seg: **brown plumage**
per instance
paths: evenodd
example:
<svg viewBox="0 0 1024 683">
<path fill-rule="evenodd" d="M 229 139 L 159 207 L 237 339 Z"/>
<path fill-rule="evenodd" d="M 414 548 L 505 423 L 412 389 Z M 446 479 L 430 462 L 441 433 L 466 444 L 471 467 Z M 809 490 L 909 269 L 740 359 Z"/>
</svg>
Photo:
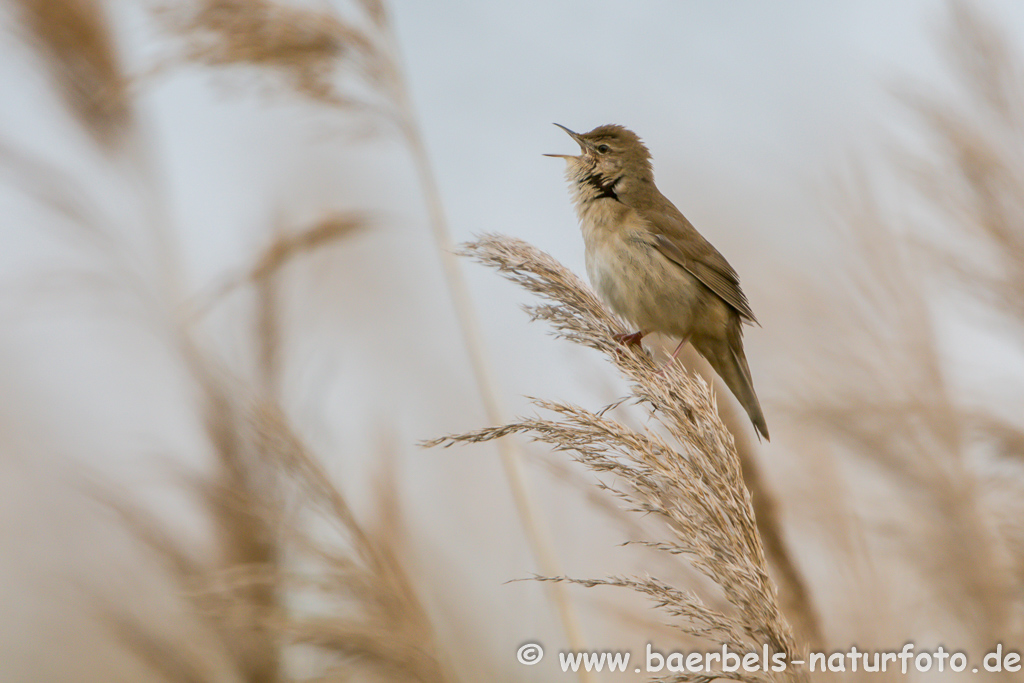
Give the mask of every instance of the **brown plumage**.
<svg viewBox="0 0 1024 683">
<path fill-rule="evenodd" d="M 754 389 L 742 345 L 742 323 L 757 322 L 739 283 L 738 275 L 726 260 L 655 186 L 649 151 L 636 134 L 620 125 L 604 125 L 582 135 L 561 126 L 582 147 L 580 155 L 548 155 L 564 158 L 586 248 L 586 264 L 591 283 L 614 311 L 637 326 L 640 331 L 621 340 L 636 345 L 646 333 L 658 332 L 681 338 L 672 360 L 687 341 L 711 364 L 745 409 L 759 434 L 769 439 L 767 426 Z"/>
</svg>

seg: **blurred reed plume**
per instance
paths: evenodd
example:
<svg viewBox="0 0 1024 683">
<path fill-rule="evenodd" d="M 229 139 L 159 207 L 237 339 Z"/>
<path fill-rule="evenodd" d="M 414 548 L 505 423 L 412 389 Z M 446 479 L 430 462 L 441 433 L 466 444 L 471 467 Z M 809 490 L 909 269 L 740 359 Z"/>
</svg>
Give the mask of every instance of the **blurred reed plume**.
<svg viewBox="0 0 1024 683">
<path fill-rule="evenodd" d="M 968 2 L 951 3 L 951 19 L 941 44 L 955 81 L 954 94 L 925 94 L 919 86 L 901 89 L 899 97 L 912 114 L 917 139 L 900 147 L 889 187 L 859 167 L 850 172 L 833 199 L 841 259 L 831 282 L 806 286 L 800 301 L 804 319 L 816 322 L 798 334 L 809 346 L 782 409 L 794 422 L 794 448 L 825 477 L 817 483 L 827 493 L 814 504 L 834 523 L 827 531 L 838 555 L 851 559 L 855 585 L 844 607 L 830 606 L 831 641 L 899 642 L 925 631 L 978 652 L 1022 636 L 1019 614 L 1024 587 L 1020 505 L 1008 501 L 1024 495 L 1024 425 L 1019 421 L 1020 397 L 967 386 L 960 371 L 978 360 L 973 341 L 963 355 L 945 342 L 964 327 L 1011 343 L 1005 361 L 1022 352 L 1020 295 L 1024 271 L 1024 95 L 1021 58 L 1003 32 Z M 899 616 L 901 599 L 919 608 Z"/>
<path fill-rule="evenodd" d="M 16 0 L 14 4 L 20 12 L 22 22 L 48 67 L 58 92 L 86 129 L 104 147 L 113 146 L 129 123 L 131 110 L 113 36 L 109 29 L 107 13 L 101 0 Z"/>
<path fill-rule="evenodd" d="M 951 234 L 943 234 L 946 240 L 922 237 L 916 243 L 938 259 L 934 262 L 955 277 L 958 285 L 1017 325 L 1024 324 L 1024 303 L 1019 293 L 1024 290 L 1024 191 L 1024 64 L 1024 56 L 1001 28 L 966 2 L 952 3 L 952 23 L 942 42 L 958 89 L 958 98 L 925 95 L 917 88 L 903 98 L 918 115 L 929 140 L 940 155 L 919 156 L 910 160 L 910 173 L 923 197 Z"/>
<path fill-rule="evenodd" d="M 134 658 L 144 663 L 154 680 L 226 680 L 253 681 L 366 679 L 438 683 L 455 680 L 446 670 L 428 618 L 397 556 L 399 513 L 394 507 L 380 510 L 387 524 L 373 529 L 363 525 L 286 418 L 276 379 L 287 370 L 281 351 L 281 304 L 276 289 L 285 267 L 352 235 L 368 221 L 356 213 L 329 213 L 304 230 L 283 230 L 240 276 L 229 277 L 188 317 L 169 316 L 147 321 L 168 343 L 195 389 L 197 414 L 214 457 L 213 475 L 189 477 L 189 486 L 212 525 L 213 551 L 185 541 L 146 506 L 104 486 L 99 498 L 118 512 L 119 522 L 162 564 L 173 583 L 192 602 L 191 630 L 170 632 L 116 602 L 99 600 L 100 626 L 110 628 Z M 258 1 L 197 3 L 192 14 L 181 4 L 160 14 L 189 37 L 189 59 L 211 65 L 245 64 L 284 76 L 296 90 L 322 103 L 350 107 L 360 99 L 343 94 L 353 85 L 338 82 L 338 69 L 349 68 L 370 82 L 387 70 L 372 60 L 387 54 L 368 43 L 363 32 L 328 13 Z M 76 121 L 104 150 L 113 148 L 134 121 L 114 38 L 102 2 L 87 0 L 52 2 L 17 0 L 22 21 Z M 224 361 L 194 323 L 233 290 L 250 286 L 257 298 L 251 336 L 259 351 L 251 378 L 227 372 Z M 4 142 L 4 162 L 26 171 L 20 181 L 79 228 L 115 240 L 107 225 L 121 219 L 93 209 L 55 169 Z M 138 173 L 140 182 L 120 189 L 147 205 L 159 193 L 138 155 L 127 160 L 129 173 Z M 180 292 L 155 289 L 133 279 L 115 284 L 143 296 L 173 297 Z M 383 21 L 382 6 L 368 1 L 361 4 L 371 21 Z M 185 302 L 145 300 L 151 310 L 173 310 Z M 158 231 L 160 207 L 148 205 L 149 229 Z M 397 498 L 381 494 L 378 502 L 397 506 Z M 176 250 L 161 255 L 172 260 Z"/>
<path fill-rule="evenodd" d="M 234 680 L 261 682 L 292 680 L 346 681 L 369 674 L 374 680 L 442 683 L 455 680 L 446 669 L 429 620 L 391 545 L 399 530 L 386 526 L 369 530 L 357 520 L 345 498 L 275 405 L 256 398 L 243 400 L 246 391 L 208 371 L 197 356 L 194 367 L 207 404 L 207 425 L 219 462 L 216 478 L 195 482 L 201 503 L 214 521 L 217 560 L 212 562 L 197 555 L 141 509 L 106 495 L 132 533 L 155 555 L 195 606 L 193 636 L 204 646 L 164 639 L 152 625 L 135 621 L 112 606 L 103 607 L 113 629 L 131 649 L 167 681 L 220 680 L 217 666 L 231 668 Z M 384 508 L 380 519 L 394 526 L 400 512 Z M 381 504 L 397 505 L 393 496 L 381 495 Z"/>
<path fill-rule="evenodd" d="M 609 585 L 629 588 L 648 596 L 684 633 L 745 652 L 759 651 L 763 644 L 791 659 L 800 652 L 789 625 L 781 612 L 755 521 L 750 494 L 744 484 L 733 438 L 719 418 L 713 395 L 702 378 L 687 374 L 674 364 L 663 375 L 647 354 L 624 351 L 612 335 L 628 331 L 575 275 L 547 255 L 518 239 L 491 235 L 463 246 L 462 253 L 498 270 L 507 278 L 550 302 L 526 307 L 533 319 L 546 321 L 553 327 L 555 335 L 603 352 L 631 384 L 630 402 L 644 407 L 659 429 L 634 430 L 606 415 L 615 405 L 596 412 L 571 404 L 537 399 L 536 406 L 555 415 L 551 418 L 524 418 L 508 424 L 433 440 L 426 445 L 482 442 L 522 432 L 567 453 L 594 473 L 614 477 L 615 483 L 602 482 L 597 485 L 624 501 L 634 513 L 660 516 L 673 534 L 669 540 L 641 542 L 666 553 L 687 557 L 698 570 L 720 587 L 732 609 L 726 613 L 707 606 L 699 597 L 650 576 L 578 579 L 561 576 L 540 577 L 544 580 L 576 583 L 587 586 Z M 752 681 L 774 680 L 775 673 L 732 673 L 733 678 Z M 714 678 L 709 674 L 682 673 L 666 680 L 690 681 Z M 799 676 L 791 670 L 784 677 Z"/>
<path fill-rule="evenodd" d="M 1020 354 L 1024 354 L 1024 306 L 1021 295 L 1024 290 L 1024 55 L 993 20 L 964 1 L 951 5 L 951 20 L 943 44 L 959 91 L 956 100 L 916 95 L 906 97 L 912 110 L 919 114 L 923 129 L 942 156 L 917 156 L 909 161 L 911 180 L 932 212 L 911 243 L 935 272 L 936 287 L 953 287 L 974 299 L 971 324 L 990 324 Z M 1024 604 L 1024 551 L 1019 506 L 1006 504 L 1007 490 L 1013 490 L 1018 501 L 1024 494 L 1024 423 L 1010 416 L 1020 411 L 1020 403 L 1006 412 L 1002 405 L 982 411 L 960 396 L 954 382 L 948 379 L 940 388 L 957 415 L 944 427 L 956 434 L 951 455 L 962 463 L 953 476 L 968 475 L 959 487 L 971 509 L 957 543 L 970 555 L 963 604 L 955 604 L 958 613 L 975 620 L 991 639 L 1024 637 L 1024 627 L 1018 615 Z"/>
<path fill-rule="evenodd" d="M 389 51 L 380 44 L 380 30 L 386 21 L 383 5 L 375 0 L 361 0 L 354 4 L 368 22 L 345 18 L 337 9 L 318 10 L 269 0 L 197 0 L 193 2 L 167 4 L 159 7 L 157 14 L 169 30 L 181 37 L 183 44 L 182 60 L 213 67 L 250 67 L 261 75 L 276 74 L 294 91 L 324 104 L 344 107 L 370 108 L 371 100 L 380 104 L 381 95 L 392 98 L 397 68 Z"/>
</svg>

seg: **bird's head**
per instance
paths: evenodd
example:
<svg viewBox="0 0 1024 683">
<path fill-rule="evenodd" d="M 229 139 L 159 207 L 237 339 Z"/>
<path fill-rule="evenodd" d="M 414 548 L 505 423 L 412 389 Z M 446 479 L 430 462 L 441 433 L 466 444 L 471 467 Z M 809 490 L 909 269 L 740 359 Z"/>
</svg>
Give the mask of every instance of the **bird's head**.
<svg viewBox="0 0 1024 683">
<path fill-rule="evenodd" d="M 617 193 L 634 182 L 654 179 L 649 152 L 637 134 L 624 127 L 612 124 L 602 125 L 587 133 L 579 134 L 559 124 L 554 124 L 567 132 L 580 145 L 580 155 L 546 154 L 553 157 L 564 158 L 567 162 L 567 174 L 571 181 L 595 187 L 599 197 L 616 197 Z"/>
</svg>

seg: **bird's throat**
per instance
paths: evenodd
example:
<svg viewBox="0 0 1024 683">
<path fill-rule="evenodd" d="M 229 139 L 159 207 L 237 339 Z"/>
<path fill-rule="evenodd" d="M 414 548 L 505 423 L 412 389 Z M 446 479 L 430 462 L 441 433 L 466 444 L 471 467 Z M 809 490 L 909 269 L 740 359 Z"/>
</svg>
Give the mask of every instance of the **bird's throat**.
<svg viewBox="0 0 1024 683">
<path fill-rule="evenodd" d="M 618 196 L 614 189 L 615 184 L 618 182 L 619 178 L 609 179 L 604 178 L 595 172 L 582 177 L 581 184 L 588 185 L 592 187 L 596 190 L 596 194 L 591 196 L 590 199 L 610 198 L 618 201 Z"/>
</svg>

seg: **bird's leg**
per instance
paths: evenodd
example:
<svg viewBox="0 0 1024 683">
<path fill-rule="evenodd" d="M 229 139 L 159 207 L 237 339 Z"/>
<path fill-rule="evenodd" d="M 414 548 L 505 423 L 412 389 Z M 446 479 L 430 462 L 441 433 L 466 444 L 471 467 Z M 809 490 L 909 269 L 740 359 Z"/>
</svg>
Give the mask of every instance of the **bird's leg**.
<svg viewBox="0 0 1024 683">
<path fill-rule="evenodd" d="M 666 372 L 667 368 L 673 364 L 676 361 L 679 354 L 683 347 L 689 341 L 689 336 L 688 336 L 681 339 L 681 340 L 673 352 L 670 358 L 659 370 L 657 374 L 663 376 Z"/>
<path fill-rule="evenodd" d="M 629 334 L 625 334 L 625 333 L 612 335 L 617 342 L 626 346 L 640 346 L 642 338 L 648 333 L 644 330 L 637 330 L 639 331 Z"/>
<path fill-rule="evenodd" d="M 673 352 L 670 361 L 667 363 L 670 364 L 676 360 L 679 354 L 683 347 L 688 341 L 690 337 L 684 337 L 679 343 Z"/>
</svg>

